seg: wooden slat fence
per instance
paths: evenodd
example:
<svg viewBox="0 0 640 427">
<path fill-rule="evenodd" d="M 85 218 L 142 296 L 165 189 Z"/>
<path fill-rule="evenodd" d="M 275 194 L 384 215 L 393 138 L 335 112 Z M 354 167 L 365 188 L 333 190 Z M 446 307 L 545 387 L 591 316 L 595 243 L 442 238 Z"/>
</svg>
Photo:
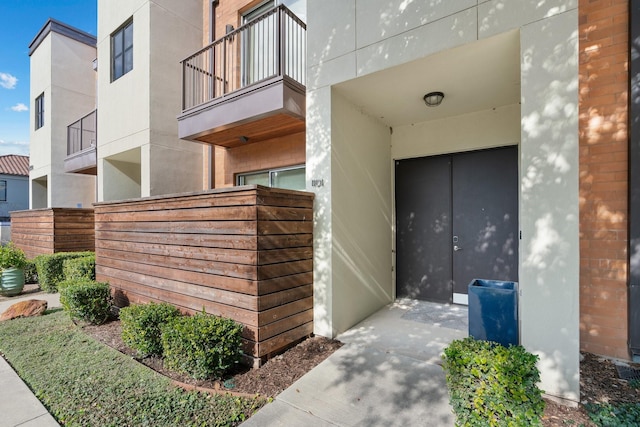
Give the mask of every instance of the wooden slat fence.
<svg viewBox="0 0 640 427">
<path fill-rule="evenodd" d="M 96 272 L 98 281 L 108 281 L 114 290 L 117 304 L 123 306 L 132 303 L 157 302 L 164 301 L 176 305 L 184 312 L 193 313 L 202 311 L 231 318 L 244 324 L 245 353 L 256 366 L 269 357 L 312 333 L 313 307 L 313 194 L 258 186 L 245 186 L 189 194 L 100 203 L 96 204 Z"/>
<path fill-rule="evenodd" d="M 94 210 L 86 208 L 46 208 L 11 212 L 11 239 L 30 259 L 41 254 L 50 254 L 58 252 L 91 251 L 95 248 Z"/>
</svg>

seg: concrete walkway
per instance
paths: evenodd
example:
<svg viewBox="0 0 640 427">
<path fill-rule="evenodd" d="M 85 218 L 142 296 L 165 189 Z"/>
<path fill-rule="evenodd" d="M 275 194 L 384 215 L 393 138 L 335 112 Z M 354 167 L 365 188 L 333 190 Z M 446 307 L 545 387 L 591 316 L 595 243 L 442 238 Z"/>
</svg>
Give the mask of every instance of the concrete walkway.
<svg viewBox="0 0 640 427">
<path fill-rule="evenodd" d="M 4 358 L 0 357 L 0 427 L 54 427 L 59 425 L 42 404 L 9 365 Z M 40 292 L 31 292 L 24 295 L 20 295 L 8 298 L 3 296 L 0 300 L 0 313 L 4 312 L 8 307 L 17 302 L 30 299 L 48 300 L 48 309 L 60 307 L 59 295 Z M 28 286 L 25 291 L 31 291 Z"/>
<path fill-rule="evenodd" d="M 284 426 L 454 426 L 454 417 L 449 404 L 444 372 L 440 365 L 442 351 L 452 340 L 467 337 L 467 307 L 441 305 L 410 300 L 399 300 L 376 313 L 352 329 L 337 337 L 345 345 L 282 393 L 241 426 L 245 427 Z"/>
</svg>

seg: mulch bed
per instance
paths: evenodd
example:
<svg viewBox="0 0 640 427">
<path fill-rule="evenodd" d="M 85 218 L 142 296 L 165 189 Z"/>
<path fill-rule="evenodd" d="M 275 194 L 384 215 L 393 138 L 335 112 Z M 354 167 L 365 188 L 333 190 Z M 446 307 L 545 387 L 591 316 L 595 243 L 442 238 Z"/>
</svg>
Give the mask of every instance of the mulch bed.
<svg viewBox="0 0 640 427">
<path fill-rule="evenodd" d="M 128 355 L 161 374 L 166 376 L 180 383 L 212 391 L 225 391 L 253 396 L 258 394 L 264 397 L 274 397 L 287 388 L 302 376 L 329 356 L 343 344 L 338 341 L 317 336 L 311 337 L 303 341 L 281 354 L 270 359 L 257 370 L 242 366 L 222 380 L 196 380 L 188 376 L 164 369 L 161 358 L 155 357 L 138 358 L 136 352 L 124 344 L 121 338 L 121 326 L 120 321 L 111 321 L 102 325 L 87 325 L 83 327 L 84 331 L 101 342 L 123 353 Z"/>
</svg>

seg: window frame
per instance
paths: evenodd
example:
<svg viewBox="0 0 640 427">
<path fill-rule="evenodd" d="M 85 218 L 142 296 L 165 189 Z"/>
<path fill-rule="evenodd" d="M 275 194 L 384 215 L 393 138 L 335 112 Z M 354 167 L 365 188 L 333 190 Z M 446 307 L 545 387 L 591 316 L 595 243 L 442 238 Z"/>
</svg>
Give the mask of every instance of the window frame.
<svg viewBox="0 0 640 427">
<path fill-rule="evenodd" d="M 128 73 L 133 70 L 133 51 L 134 47 L 133 32 L 133 16 L 123 24 L 110 35 L 110 54 L 111 82 L 114 82 Z M 129 27 L 131 32 L 131 37 L 130 44 L 127 44 L 126 34 Z M 129 53 L 131 57 L 130 68 L 127 69 L 126 64 L 127 64 L 126 59 Z M 116 49 L 118 44 L 117 38 L 121 36 L 121 45 L 119 54 Z M 118 66 L 117 61 L 120 57 L 120 66 Z"/>
<path fill-rule="evenodd" d="M 44 119 L 44 107 L 45 95 L 43 91 L 39 96 L 36 97 L 35 102 L 34 110 L 35 116 L 35 125 L 34 123 L 35 131 L 43 127 L 45 122 Z"/>
<path fill-rule="evenodd" d="M 259 174 L 268 173 L 269 181 L 269 188 L 282 188 L 280 187 L 274 187 L 273 184 L 274 179 L 273 178 L 275 173 L 285 171 L 296 170 L 300 169 L 305 170 L 306 168 L 306 164 L 301 164 L 299 165 L 277 168 L 266 169 L 254 171 L 240 173 L 236 174 L 235 182 L 237 186 L 247 185 L 244 181 L 245 177 Z M 303 189 L 299 191 L 304 191 Z"/>
<path fill-rule="evenodd" d="M 6 179 L 2 179 L 4 180 L 0 180 L 0 202 L 5 202 L 7 201 L 7 197 L 8 191 L 7 192 L 8 184 L 8 183 Z"/>
</svg>

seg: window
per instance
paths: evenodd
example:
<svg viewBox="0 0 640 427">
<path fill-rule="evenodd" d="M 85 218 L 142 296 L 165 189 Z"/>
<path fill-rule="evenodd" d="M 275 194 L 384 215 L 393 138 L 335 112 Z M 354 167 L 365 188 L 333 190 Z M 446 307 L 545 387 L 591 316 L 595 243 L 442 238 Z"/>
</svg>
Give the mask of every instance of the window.
<svg viewBox="0 0 640 427">
<path fill-rule="evenodd" d="M 36 130 L 44 126 L 44 93 L 43 93 L 37 97 L 35 101 L 35 128 Z"/>
<path fill-rule="evenodd" d="M 130 21 L 111 35 L 111 57 L 112 81 L 116 80 L 133 69 L 133 21 Z"/>
<path fill-rule="evenodd" d="M 269 42 L 270 37 L 276 33 L 277 23 L 276 16 L 273 15 L 260 21 L 257 21 L 246 30 L 246 36 L 243 41 L 242 52 L 242 78 L 244 86 L 250 85 L 257 82 L 270 77 L 276 74 L 276 46 L 274 42 Z M 249 23 L 275 7 L 275 0 L 268 0 L 243 14 L 243 24 Z"/>
<path fill-rule="evenodd" d="M 5 180 L 0 180 L 0 201 L 7 201 L 7 181 Z"/>
<path fill-rule="evenodd" d="M 270 170 L 237 175 L 237 185 L 260 185 L 295 190 L 306 190 L 305 177 L 305 166 L 297 166 L 295 167 Z"/>
</svg>

